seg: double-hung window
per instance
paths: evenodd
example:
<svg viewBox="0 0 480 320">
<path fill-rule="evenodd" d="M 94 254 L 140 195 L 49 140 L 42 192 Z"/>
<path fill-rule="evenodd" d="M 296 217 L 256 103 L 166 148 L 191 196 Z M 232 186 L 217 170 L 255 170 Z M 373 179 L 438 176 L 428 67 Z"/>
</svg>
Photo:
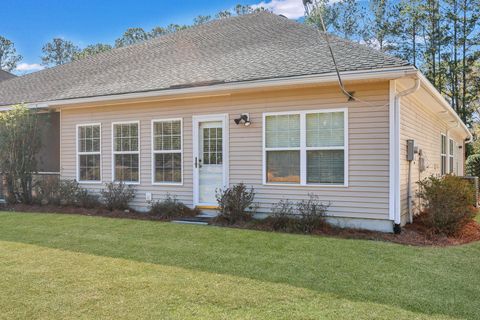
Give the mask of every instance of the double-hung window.
<svg viewBox="0 0 480 320">
<path fill-rule="evenodd" d="M 89 124 L 87 125 L 77 125 L 77 180 L 81 182 L 101 182 L 101 124 Z"/>
<path fill-rule="evenodd" d="M 153 150 L 152 154 L 153 158 L 153 183 L 166 184 L 182 184 L 182 119 L 171 119 L 169 120 L 156 120 L 152 121 L 152 142 Z"/>
<path fill-rule="evenodd" d="M 449 173 L 454 173 L 455 171 L 454 160 L 454 156 L 455 144 L 453 140 L 451 139 L 449 139 Z"/>
<path fill-rule="evenodd" d="M 447 172 L 447 139 L 445 135 L 443 134 L 441 134 L 441 175 L 445 175 Z"/>
<path fill-rule="evenodd" d="M 347 138 L 348 118 L 346 109 L 337 109 L 333 110 L 309 111 L 282 113 L 270 113 L 264 115 L 264 144 L 265 156 L 264 181 L 268 184 L 333 185 L 347 186 Z"/>
<path fill-rule="evenodd" d="M 134 122 L 112 123 L 113 137 L 113 169 L 114 181 L 120 181 L 128 183 L 139 183 L 139 155 L 140 151 L 139 140 L 139 121 Z"/>
</svg>

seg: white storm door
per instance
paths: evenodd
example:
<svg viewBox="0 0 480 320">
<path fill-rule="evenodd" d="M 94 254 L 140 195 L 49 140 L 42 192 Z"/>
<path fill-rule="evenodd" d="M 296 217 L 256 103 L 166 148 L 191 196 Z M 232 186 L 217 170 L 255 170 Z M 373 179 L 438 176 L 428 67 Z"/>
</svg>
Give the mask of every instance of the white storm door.
<svg viewBox="0 0 480 320">
<path fill-rule="evenodd" d="M 193 116 L 193 132 L 194 148 L 193 152 L 194 188 L 194 204 L 202 206 L 217 206 L 216 195 L 217 190 L 224 188 L 228 183 L 228 119 L 227 115 L 213 115 L 211 116 Z"/>
</svg>

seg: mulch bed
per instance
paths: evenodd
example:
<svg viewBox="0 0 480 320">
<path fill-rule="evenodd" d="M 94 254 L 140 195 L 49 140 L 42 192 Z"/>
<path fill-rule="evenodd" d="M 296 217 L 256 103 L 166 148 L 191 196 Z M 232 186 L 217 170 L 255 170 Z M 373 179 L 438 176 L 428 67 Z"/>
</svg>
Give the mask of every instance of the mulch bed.
<svg viewBox="0 0 480 320">
<path fill-rule="evenodd" d="M 110 211 L 104 208 L 96 208 L 90 209 L 75 207 L 64 206 L 44 205 L 43 206 L 37 205 L 31 205 L 18 204 L 14 205 L 10 205 L 1 210 L 8 211 L 18 212 L 41 213 L 72 214 L 90 216 L 98 216 L 112 218 L 132 219 L 139 220 L 165 221 L 165 218 L 151 215 L 144 213 L 140 213 L 130 209 L 130 210 L 121 211 L 121 210 Z"/>
<path fill-rule="evenodd" d="M 441 247 L 459 245 L 480 241 L 480 224 L 475 221 L 471 221 L 460 231 L 456 237 L 450 237 L 439 235 L 429 235 L 421 222 L 416 221 L 412 224 L 409 224 L 402 228 L 401 234 L 392 234 L 363 230 L 338 228 L 330 226 L 326 226 L 314 232 L 315 235 L 330 236 L 348 239 L 360 239 L 367 240 L 384 241 L 407 245 L 418 246 L 437 246 Z M 130 210 L 124 211 L 110 211 L 103 208 L 88 209 L 73 207 L 54 206 L 50 205 L 43 206 L 35 205 L 19 205 L 11 205 L 2 210 L 17 212 L 47 213 L 74 214 L 89 216 L 99 216 L 103 217 L 142 220 L 163 221 L 170 221 L 163 217 L 155 216 Z M 263 223 L 258 219 L 253 222 L 247 222 L 234 225 L 225 225 L 224 223 L 212 221 L 212 225 L 246 229 L 251 229 L 263 231 L 273 231 L 270 226 Z"/>
</svg>

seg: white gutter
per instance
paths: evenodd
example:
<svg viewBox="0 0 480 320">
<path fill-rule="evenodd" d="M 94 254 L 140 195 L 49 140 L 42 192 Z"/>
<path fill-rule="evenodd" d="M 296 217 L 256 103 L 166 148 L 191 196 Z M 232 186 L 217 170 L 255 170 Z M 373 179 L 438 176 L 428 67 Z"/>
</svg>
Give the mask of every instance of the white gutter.
<svg viewBox="0 0 480 320">
<path fill-rule="evenodd" d="M 422 73 L 418 72 L 418 76 L 421 81 L 424 88 L 436 99 L 449 115 L 453 117 L 456 122 L 458 123 L 467 134 L 469 140 L 464 143 L 470 143 L 473 141 L 473 137 L 472 133 L 446 100 L 440 93 L 426 77 Z"/>
<path fill-rule="evenodd" d="M 109 95 L 80 98 L 64 99 L 33 103 L 26 103 L 29 108 L 40 108 L 59 107 L 77 104 L 99 103 L 120 100 L 139 99 L 185 95 L 198 95 L 207 94 L 215 92 L 252 89 L 258 89 L 281 86 L 303 85 L 336 82 L 337 78 L 336 73 L 327 73 L 327 74 L 303 76 L 261 80 L 257 80 L 238 82 L 186 88 L 157 90 L 151 91 Z M 412 67 L 401 67 L 397 68 L 363 70 L 342 72 L 342 79 L 345 81 L 370 80 L 389 80 L 414 75 L 417 71 Z M 12 105 L 0 107 L 0 111 L 5 111 L 11 109 Z"/>
<path fill-rule="evenodd" d="M 394 224 L 399 227 L 401 223 L 401 214 L 400 191 L 400 150 L 401 146 L 400 141 L 400 106 L 401 98 L 414 93 L 419 90 L 422 81 L 416 76 L 414 85 L 410 88 L 395 94 L 393 104 L 393 121 L 391 130 L 393 131 L 393 141 L 391 141 L 393 146 L 391 150 L 393 150 L 393 162 L 392 166 L 394 171 L 392 184 L 393 184 L 392 196 L 393 200 L 393 212 Z M 397 226 L 394 230 L 397 231 Z"/>
</svg>

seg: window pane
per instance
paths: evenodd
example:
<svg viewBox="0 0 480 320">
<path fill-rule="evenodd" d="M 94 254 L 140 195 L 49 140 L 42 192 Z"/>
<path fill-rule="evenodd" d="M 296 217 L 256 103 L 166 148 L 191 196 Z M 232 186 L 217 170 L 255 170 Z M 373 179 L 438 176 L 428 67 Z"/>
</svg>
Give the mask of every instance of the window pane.
<svg viewBox="0 0 480 320">
<path fill-rule="evenodd" d="M 173 182 L 177 183 L 181 182 L 181 168 L 182 162 L 180 153 L 163 153 L 161 154 L 155 154 L 155 182 Z"/>
<path fill-rule="evenodd" d="M 265 120 L 266 148 L 294 148 L 300 147 L 300 115 L 296 114 L 291 115 L 283 115 L 267 116 Z"/>
<path fill-rule="evenodd" d="M 115 151 L 121 152 L 122 151 L 138 151 L 138 123 L 133 123 L 131 124 L 118 124 L 114 125 L 114 141 Z"/>
<path fill-rule="evenodd" d="M 78 136 L 78 140 L 79 152 L 100 152 L 100 125 L 95 125 L 93 126 L 83 126 L 79 127 Z"/>
<path fill-rule="evenodd" d="M 344 146 L 344 112 L 335 112 L 333 113 L 315 113 L 306 115 L 306 133 L 307 147 L 335 147 Z"/>
<path fill-rule="evenodd" d="M 177 150 L 181 150 L 181 122 L 179 119 L 174 121 L 163 121 L 154 123 L 154 150 L 160 151 Z"/>
<path fill-rule="evenodd" d="M 82 181 L 101 181 L 100 172 L 100 157 L 99 153 L 94 155 L 79 155 L 79 179 Z"/>
<path fill-rule="evenodd" d="M 300 183 L 300 151 L 267 151 L 267 182 L 295 183 Z"/>
<path fill-rule="evenodd" d="M 138 154 L 115 154 L 115 181 L 120 181 L 135 182 L 139 181 L 139 167 Z"/>
<path fill-rule="evenodd" d="M 344 150 L 319 150 L 317 151 L 307 151 L 307 183 L 337 184 L 344 184 Z"/>
</svg>

